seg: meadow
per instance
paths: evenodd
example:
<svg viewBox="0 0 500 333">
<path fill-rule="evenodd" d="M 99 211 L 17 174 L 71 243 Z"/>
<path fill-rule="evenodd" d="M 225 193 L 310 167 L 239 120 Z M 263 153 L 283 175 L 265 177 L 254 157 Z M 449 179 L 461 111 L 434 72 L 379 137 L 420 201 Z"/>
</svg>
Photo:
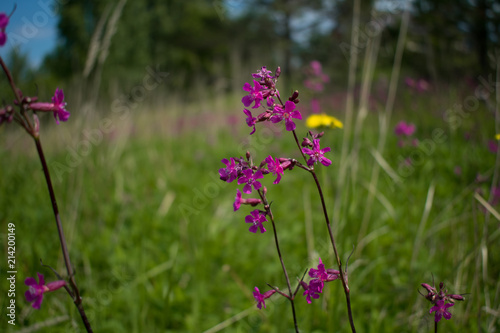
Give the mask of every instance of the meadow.
<svg viewBox="0 0 500 333">
<path fill-rule="evenodd" d="M 67 104 L 72 116 L 68 122 L 56 126 L 47 114 L 42 121 L 41 138 L 52 176 L 71 256 L 88 315 L 95 332 L 293 332 L 289 304 L 277 294 L 267 300 L 267 309 L 258 310 L 251 292 L 255 286 L 266 290 L 266 283 L 286 289 L 271 233 L 251 234 L 244 220 L 248 207 L 232 212 L 237 185 L 220 181 L 218 172 L 223 158 L 243 156 L 247 149 L 260 161 L 269 155 L 301 158 L 291 135 L 281 128 L 260 126 L 250 138 L 238 94 L 185 102 L 175 98 L 146 100 L 123 113 L 113 113 L 105 102 L 98 109 L 79 113 L 79 106 Z M 318 170 L 342 261 L 352 253 L 348 267 L 354 319 L 359 332 L 428 332 L 433 330 L 435 316 L 428 314 L 431 305 L 419 292 L 421 283 L 444 282 L 450 293 L 465 294 L 466 300 L 451 308 L 453 319 L 441 322 L 441 332 L 495 332 L 499 327 L 500 280 L 498 204 L 498 149 L 495 137 L 495 97 L 492 92 L 485 100 L 475 97 L 476 86 L 464 82 L 451 86 L 431 86 L 427 92 L 414 91 L 401 81 L 391 119 L 386 118 L 382 101 L 374 99 L 358 132 L 347 135 L 347 154 L 341 159 L 346 129 L 326 129 L 322 142 L 330 146 L 332 165 Z M 46 295 L 41 310 L 34 310 L 24 298 L 24 279 L 41 271 L 49 281 L 56 278 L 39 261 L 65 272 L 43 173 L 32 140 L 17 126 L 2 126 L 0 133 L 0 212 L 2 249 L 5 254 L 7 222 L 16 224 L 16 245 L 18 326 L 2 324 L 4 332 L 83 332 L 81 320 L 70 298 L 62 290 Z M 263 179 L 273 206 L 284 259 L 294 287 L 306 269 L 316 265 L 320 256 L 328 268 L 335 268 L 317 191 L 311 178 L 299 168 L 286 172 L 279 186 L 273 185 L 271 177 Z M 343 292 L 339 281 L 328 284 L 321 298 L 308 305 L 300 296 L 296 302 L 299 325 L 302 332 L 349 332 Z M 326 90 L 321 100 L 323 110 L 344 121 L 345 94 L 340 89 L 334 94 Z M 402 145 L 393 128 L 400 120 L 416 124 L 416 133 Z M 308 130 L 302 122 L 297 122 L 297 135 L 304 136 Z M 307 93 L 298 107 L 308 109 Z M 0 306 L 6 308 L 6 297 L 1 296 Z M 455 105 L 473 105 L 459 111 Z M 390 126 L 380 126 L 386 119 Z"/>
</svg>

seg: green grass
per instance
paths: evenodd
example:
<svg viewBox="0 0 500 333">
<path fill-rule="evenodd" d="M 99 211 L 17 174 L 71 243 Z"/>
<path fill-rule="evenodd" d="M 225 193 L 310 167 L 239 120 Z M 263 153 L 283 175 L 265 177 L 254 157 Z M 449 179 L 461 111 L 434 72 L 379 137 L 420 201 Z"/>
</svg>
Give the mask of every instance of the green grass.
<svg viewBox="0 0 500 333">
<path fill-rule="evenodd" d="M 250 139 L 240 105 L 229 103 L 232 107 L 217 108 L 179 105 L 158 110 L 144 107 L 122 120 L 109 116 L 115 126 L 77 162 L 63 172 L 55 169 L 56 163 L 66 165 L 69 151 L 86 140 L 82 131 L 99 128 L 99 115 L 91 114 L 88 120 L 74 110 L 69 122 L 58 126 L 42 125 L 42 138 L 52 175 L 77 281 L 83 294 L 85 308 L 96 332 L 202 332 L 233 318 L 223 332 L 293 332 L 289 303 L 277 295 L 268 300 L 266 311 L 256 309 L 252 295 L 254 286 L 267 291 L 267 283 L 286 289 L 270 226 L 265 234 L 251 234 L 243 220 L 250 210 L 247 206 L 235 213 L 231 210 L 237 185 L 220 182 L 217 171 L 222 158 L 243 155 L 248 148 L 255 152 L 254 161 L 260 161 L 270 154 L 298 158 L 299 154 L 289 132 L 271 136 L 261 125 Z M 433 130 L 442 129 L 447 136 L 428 153 L 412 147 L 398 148 L 396 137 L 390 132 L 382 157 L 395 172 L 401 171 L 396 182 L 382 168 L 365 233 L 360 231 L 367 202 L 371 172 L 378 162 L 371 155 L 380 134 L 377 113 L 370 113 L 363 130 L 356 174 L 349 173 L 341 197 L 339 220 L 333 221 L 338 247 L 343 261 L 355 249 L 349 263 L 349 283 L 357 332 L 431 332 L 434 318 L 428 312 L 431 306 L 417 291 L 421 283 L 445 282 L 451 293 L 468 293 L 467 300 L 454 306 L 452 320 L 440 323 L 440 332 L 475 332 L 499 328 L 498 318 L 485 308 L 498 309 L 500 267 L 498 222 L 492 215 L 487 219 L 474 195 L 477 190 L 488 199 L 496 156 L 488 151 L 486 142 L 494 136 L 493 117 L 482 107 L 452 131 L 440 116 L 442 110 L 460 101 L 460 97 L 445 98 L 429 95 L 419 98 L 418 110 L 408 111 L 415 96 L 402 95 L 398 100 L 392 123 L 402 120 L 416 122 L 419 142 L 432 139 Z M 17 325 L 12 327 L 2 320 L 2 331 L 15 332 L 52 319 L 57 321 L 37 332 L 55 332 L 84 331 L 79 315 L 63 290 L 46 295 L 41 310 L 35 312 L 24 299 L 24 279 L 41 271 L 49 282 L 55 278 L 49 269 L 40 266 L 40 259 L 61 273 L 65 272 L 45 182 L 33 144 L 19 128 L 6 129 L 4 124 L 0 132 L 0 209 L 2 260 L 6 260 L 6 226 L 9 221 L 16 224 L 17 293 Z M 328 266 L 335 268 L 317 192 L 311 177 L 300 168 L 286 173 L 279 187 L 272 184 L 273 176 L 265 179 L 277 224 L 284 260 L 293 282 L 308 268 L 316 266 L 318 254 Z M 300 330 L 304 332 L 349 332 L 343 291 L 338 281 L 327 284 L 322 298 L 308 305 L 301 296 L 296 302 Z M 326 131 L 322 144 L 331 146 L 333 165 L 318 170 L 331 216 L 334 208 L 342 135 L 341 130 Z M 421 158 L 410 172 L 401 168 L 399 160 L 413 155 Z M 0 304 L 4 310 L 8 304 L 3 282 Z M 482 183 L 474 181 L 479 173 L 489 179 Z M 301 136 L 307 131 L 300 123 L 297 134 Z M 229 115 L 237 118 L 237 124 L 229 124 Z M 461 175 L 453 173 L 456 166 L 461 166 Z"/>
</svg>

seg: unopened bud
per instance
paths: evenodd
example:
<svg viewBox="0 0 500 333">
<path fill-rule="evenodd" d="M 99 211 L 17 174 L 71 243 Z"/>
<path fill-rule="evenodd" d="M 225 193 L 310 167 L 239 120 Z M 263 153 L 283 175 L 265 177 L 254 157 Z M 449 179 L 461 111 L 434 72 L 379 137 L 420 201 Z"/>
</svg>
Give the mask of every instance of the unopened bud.
<svg viewBox="0 0 500 333">
<path fill-rule="evenodd" d="M 262 113 L 257 116 L 257 122 L 260 122 L 268 120 L 272 115 L 272 113 L 267 111 Z"/>
<path fill-rule="evenodd" d="M 247 151 L 246 154 L 246 159 L 249 160 L 250 160 L 251 155 L 249 151 Z"/>
<path fill-rule="evenodd" d="M 272 289 L 268 291 L 263 294 L 264 299 L 266 299 L 273 295 L 276 291 L 275 289 Z"/>
<path fill-rule="evenodd" d="M 308 284 L 302 280 L 301 279 L 300 283 L 303 288 L 303 289 L 307 291 L 309 288 Z"/>
<path fill-rule="evenodd" d="M 280 66 L 278 66 L 275 72 L 275 77 L 277 78 L 279 77 L 281 73 L 281 69 Z"/>
<path fill-rule="evenodd" d="M 259 204 L 262 204 L 262 200 L 261 199 L 253 198 L 250 198 L 246 199 L 242 199 L 241 202 L 243 204 L 247 204 L 252 206 L 253 207 Z"/>
<path fill-rule="evenodd" d="M 279 164 L 283 170 L 292 170 L 296 163 L 296 160 L 294 159 L 288 159 Z"/>
<path fill-rule="evenodd" d="M 302 138 L 304 139 L 302 143 L 301 144 L 302 147 L 312 147 L 313 145 L 312 141 L 310 139 L 306 137 L 307 138 Z"/>
<path fill-rule="evenodd" d="M 292 95 L 289 99 L 290 101 L 294 101 L 298 98 L 299 94 L 298 90 L 295 90 Z"/>
<path fill-rule="evenodd" d="M 435 288 L 430 286 L 429 284 L 423 283 L 420 285 L 425 288 L 428 292 L 436 292 Z"/>
<path fill-rule="evenodd" d="M 452 294 L 453 295 L 448 295 L 448 297 L 454 300 L 462 301 L 466 299 L 464 297 L 460 295 Z"/>
</svg>

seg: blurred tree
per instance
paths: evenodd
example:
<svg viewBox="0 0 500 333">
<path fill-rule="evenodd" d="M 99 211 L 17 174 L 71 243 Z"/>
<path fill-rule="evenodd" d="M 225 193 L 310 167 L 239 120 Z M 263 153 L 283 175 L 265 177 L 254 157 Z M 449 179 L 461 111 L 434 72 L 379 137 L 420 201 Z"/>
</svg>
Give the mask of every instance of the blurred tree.
<svg viewBox="0 0 500 333">
<path fill-rule="evenodd" d="M 247 17 L 252 17 L 256 19 L 259 17 L 265 17 L 269 23 L 265 26 L 266 34 L 273 34 L 278 43 L 274 44 L 274 52 L 282 53 L 282 58 L 280 62 L 282 70 L 283 81 L 286 85 L 290 82 L 292 70 L 292 64 L 294 45 L 303 34 L 304 30 L 309 30 L 319 23 L 318 18 L 323 5 L 321 0 L 250 0 L 245 3 L 245 9 Z M 258 24 L 252 24 L 253 28 Z M 288 85 L 285 89 L 289 90 Z M 266 38 L 264 33 L 262 37 Z M 306 23 L 300 23 L 301 21 Z"/>
<path fill-rule="evenodd" d="M 187 87 L 199 76 L 215 75 L 214 60 L 218 57 L 225 58 L 223 62 L 228 62 L 230 36 L 234 33 L 232 25 L 221 20 L 213 6 L 213 0 L 193 0 L 189 1 L 177 0 L 137 0 L 126 2 L 116 24 L 116 34 L 112 35 L 105 65 L 102 72 L 103 88 L 117 87 L 117 90 L 141 81 L 147 73 L 146 67 L 159 68 L 163 71 L 168 71 L 175 75 L 169 77 L 170 84 L 181 89 Z M 122 3 L 117 0 L 69 0 L 60 13 L 59 33 L 60 42 L 56 50 L 46 58 L 45 65 L 53 70 L 59 77 L 67 79 L 90 75 L 95 62 L 93 58 L 99 59 L 99 51 L 91 50 L 95 45 L 102 46 L 105 41 L 114 10 Z"/>
<path fill-rule="evenodd" d="M 439 1 L 427 0 L 414 2 L 412 25 L 410 29 L 410 40 L 415 44 L 412 50 L 425 55 L 427 71 L 434 79 L 448 79 L 466 74 L 485 74 L 491 70 L 492 66 L 488 58 L 495 58 L 494 51 L 499 45 L 499 34 L 500 4 L 493 0 L 479 0 L 475 1 L 463 0 L 443 0 Z"/>
</svg>

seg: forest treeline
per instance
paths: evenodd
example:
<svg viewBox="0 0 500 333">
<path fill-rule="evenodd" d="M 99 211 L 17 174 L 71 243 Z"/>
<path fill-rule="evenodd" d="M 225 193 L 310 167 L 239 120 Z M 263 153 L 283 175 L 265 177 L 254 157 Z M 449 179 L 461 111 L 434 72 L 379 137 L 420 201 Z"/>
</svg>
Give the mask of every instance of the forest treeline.
<svg viewBox="0 0 500 333">
<path fill-rule="evenodd" d="M 294 0 L 86 0 L 68 0 L 60 8 L 58 30 L 59 37 L 57 47 L 45 59 L 37 74 L 55 82 L 86 82 L 85 92 L 89 96 L 106 95 L 111 96 L 125 87 L 143 80 L 148 68 L 158 68 L 171 74 L 165 87 L 182 91 L 205 86 L 228 92 L 240 88 L 244 76 L 264 64 L 270 67 L 282 65 L 283 75 L 293 79 L 300 79 L 301 68 L 311 60 L 319 60 L 334 78 L 344 84 L 351 48 L 363 56 L 368 41 L 381 38 L 377 64 L 379 70 L 390 69 L 398 36 L 399 26 L 406 1 L 384 1 L 362 0 L 360 25 L 353 27 L 359 32 L 360 40 L 357 45 L 351 45 L 352 19 L 352 1 Z M 456 78 L 491 73 L 499 44 L 500 4 L 493 0 L 423 0 L 413 2 L 410 11 L 411 16 L 402 67 L 415 76 L 431 80 L 449 81 Z M 10 61 L 14 68 L 22 68 L 27 56 L 15 52 L 10 55 Z M 33 79 L 33 74 L 24 73 L 24 80 Z"/>
</svg>

